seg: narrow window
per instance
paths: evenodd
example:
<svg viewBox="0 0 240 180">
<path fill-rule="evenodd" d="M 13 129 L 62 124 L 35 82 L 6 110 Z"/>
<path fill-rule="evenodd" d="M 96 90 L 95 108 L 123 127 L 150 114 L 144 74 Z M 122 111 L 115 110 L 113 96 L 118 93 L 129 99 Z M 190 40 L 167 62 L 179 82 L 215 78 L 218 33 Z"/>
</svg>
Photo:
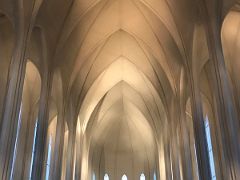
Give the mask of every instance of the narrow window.
<svg viewBox="0 0 240 180">
<path fill-rule="evenodd" d="M 31 161 L 29 175 L 29 179 L 31 179 L 33 162 L 35 151 L 36 136 L 38 124 L 38 119 L 35 124 L 34 131 L 33 143 L 32 148 Z"/>
<path fill-rule="evenodd" d="M 122 180 L 128 180 L 127 176 L 125 174 L 122 176 Z"/>
<path fill-rule="evenodd" d="M 21 123 L 22 117 L 21 119 L 22 113 L 22 104 L 21 104 L 18 118 L 17 131 L 16 137 L 14 145 L 14 150 L 13 159 L 10 178 L 12 180 L 13 178 L 13 174 L 16 157 L 17 151 L 17 146 L 19 138 L 19 134 Z"/>
<path fill-rule="evenodd" d="M 171 172 L 171 176 L 173 180 L 173 170 L 172 157 L 170 152 L 170 162 Z"/>
<path fill-rule="evenodd" d="M 195 141 L 194 144 L 194 154 L 196 166 L 196 171 L 197 179 L 199 179 L 198 165 L 197 155 Z"/>
<path fill-rule="evenodd" d="M 92 180 L 96 180 L 95 172 L 94 174 L 93 172 L 92 179 Z"/>
<path fill-rule="evenodd" d="M 52 139 L 51 135 L 49 139 L 48 150 L 47 158 L 46 169 L 46 178 L 44 179 L 48 180 L 50 171 L 51 156 L 51 149 Z"/>
<path fill-rule="evenodd" d="M 104 176 L 104 180 L 109 180 L 109 178 L 108 174 L 105 174 Z"/>
<path fill-rule="evenodd" d="M 140 180 L 145 180 L 145 175 L 142 173 L 140 176 Z"/>
<path fill-rule="evenodd" d="M 157 180 L 156 173 L 157 172 L 154 172 L 153 179 L 156 180 Z"/>
<path fill-rule="evenodd" d="M 209 161 L 211 173 L 211 178 L 212 180 L 216 180 L 215 168 L 214 161 L 212 146 L 211 137 L 211 132 L 210 130 L 208 117 L 206 115 L 205 124 L 205 132 L 207 141 L 208 149 Z"/>
</svg>

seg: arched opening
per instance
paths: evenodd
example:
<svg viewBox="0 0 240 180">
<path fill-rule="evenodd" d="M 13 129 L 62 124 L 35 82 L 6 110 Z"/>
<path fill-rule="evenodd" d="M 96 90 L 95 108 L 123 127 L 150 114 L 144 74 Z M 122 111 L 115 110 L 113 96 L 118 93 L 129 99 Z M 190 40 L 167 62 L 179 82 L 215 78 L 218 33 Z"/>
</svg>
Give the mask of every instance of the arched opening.
<svg viewBox="0 0 240 180">
<path fill-rule="evenodd" d="M 172 36 L 172 32 L 168 28 L 159 18 L 154 9 L 150 8 L 148 3 L 144 2 L 137 2 L 125 1 L 109 1 L 107 6 L 100 3 L 92 6 L 98 8 L 103 8 L 95 18 L 91 19 L 94 12 L 92 7 L 86 10 L 81 19 L 77 19 L 71 30 L 67 31 L 62 41 L 74 48 L 74 53 L 70 52 L 63 53 L 71 62 L 71 67 L 73 67 L 73 72 L 66 72 L 69 78 L 70 73 L 70 86 L 69 90 L 73 104 L 78 107 L 79 113 L 78 112 L 82 131 L 82 154 L 81 179 L 91 179 L 93 171 L 97 179 L 101 179 L 107 171 L 111 179 L 121 179 L 123 174 L 127 174 L 129 179 L 139 179 L 140 172 L 144 172 L 147 179 L 152 178 L 154 170 L 157 176 L 163 175 L 166 168 L 165 163 L 165 147 L 168 141 L 163 138 L 165 131 L 169 131 L 168 121 L 166 108 L 167 104 L 166 99 L 171 99 L 176 87 L 174 76 L 178 76 L 178 67 L 181 62 L 177 44 Z M 170 54 L 167 48 L 162 48 L 165 42 L 170 45 L 175 55 Z M 77 31 L 83 26 L 87 29 L 85 33 Z M 129 13 L 134 14 L 134 18 L 125 15 Z M 108 17 L 112 17 L 113 23 L 108 22 Z M 73 39 L 76 34 L 79 40 Z M 157 13 L 162 8 L 157 8 Z M 102 24 L 108 24 L 104 28 Z M 63 66 L 67 64 L 64 60 Z M 164 42 L 159 42 L 162 38 Z M 62 43 L 62 47 L 67 46 Z M 175 66 L 177 70 L 175 74 Z"/>
<path fill-rule="evenodd" d="M 114 76 L 112 86 L 108 80 L 107 82 L 111 85 L 105 90 L 106 94 L 93 109 L 93 113 L 89 113 L 89 107 L 86 112 L 84 109 L 88 107 L 89 100 L 94 99 L 94 101 L 99 98 L 99 94 L 88 94 L 83 102 L 86 102 L 80 111 L 81 119 L 86 119 L 86 115 L 89 119 L 88 126 L 85 131 L 91 135 L 88 141 L 90 140 L 89 149 L 86 149 L 89 153 L 87 165 L 91 173 L 93 168 L 95 172 L 99 172 L 100 175 L 107 171 L 112 178 L 117 179 L 125 172 L 129 174 L 129 178 L 139 178 L 138 172 L 144 169 L 145 172 L 151 173 L 158 165 L 157 157 L 158 157 L 156 141 L 153 134 L 155 133 L 154 120 L 146 110 L 146 103 L 149 103 L 148 98 L 159 98 L 150 85 L 145 88 L 139 84 L 148 82 L 143 78 L 133 65 L 125 60 L 120 59 L 113 63 L 100 79 L 101 83 L 105 84 L 104 81 L 111 77 L 111 73 L 115 73 Z M 132 78 L 124 76 L 129 73 L 132 74 Z M 155 94 L 150 97 L 146 94 L 148 93 Z M 116 70 L 123 65 L 123 70 Z M 160 103 L 157 108 L 155 103 L 155 109 L 160 108 Z M 93 89 L 99 88 L 92 85 Z"/>
<path fill-rule="evenodd" d="M 125 174 L 122 176 L 122 180 L 128 180 L 127 176 Z"/>
<path fill-rule="evenodd" d="M 239 45 L 240 31 L 239 33 L 240 26 L 239 24 L 240 20 L 240 11 L 236 3 L 236 8 L 232 8 L 228 13 L 224 20 L 222 27 L 221 36 L 223 50 L 224 54 L 224 58 L 228 76 L 230 82 L 231 88 L 233 91 L 234 100 L 236 111 L 238 114 L 238 120 L 240 116 L 240 82 L 239 73 L 240 67 L 239 58 L 240 43 Z"/>
<path fill-rule="evenodd" d="M 92 176 L 92 180 L 96 180 L 96 176 L 94 172 L 93 172 Z"/>
<path fill-rule="evenodd" d="M 140 180 L 145 180 L 145 175 L 142 173 L 140 176 Z M 155 176 L 156 176 L 156 175 L 155 174 Z"/>
<path fill-rule="evenodd" d="M 104 176 L 104 180 L 110 180 L 108 174 L 105 174 Z"/>
<path fill-rule="evenodd" d="M 157 180 L 157 176 L 155 171 L 153 175 L 153 180 Z"/>
</svg>

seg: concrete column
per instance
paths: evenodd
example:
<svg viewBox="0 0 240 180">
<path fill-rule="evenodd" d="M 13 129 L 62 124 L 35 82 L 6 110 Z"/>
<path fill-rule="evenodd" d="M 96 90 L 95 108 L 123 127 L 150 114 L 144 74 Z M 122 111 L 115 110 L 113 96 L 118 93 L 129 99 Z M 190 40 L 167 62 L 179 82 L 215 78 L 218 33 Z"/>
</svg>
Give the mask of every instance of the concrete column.
<svg viewBox="0 0 240 180">
<path fill-rule="evenodd" d="M 20 166 L 22 169 L 22 179 L 29 179 L 30 175 L 31 166 L 31 162 L 33 157 L 32 158 L 33 144 L 34 140 L 35 126 L 37 122 L 38 109 L 37 112 L 32 112 L 33 115 L 29 118 L 27 123 L 29 124 L 27 128 L 27 133 L 25 135 L 25 142 L 24 147 L 22 164 Z M 20 175 L 16 176 L 19 177 L 19 176 Z"/>
<path fill-rule="evenodd" d="M 240 163 L 240 153 L 239 122 L 233 100 L 233 95 L 230 88 L 227 84 L 229 84 L 225 67 L 217 67 L 220 66 L 225 66 L 224 64 L 218 65 L 213 60 L 211 68 L 213 80 L 212 81 L 214 93 L 214 108 L 216 115 L 216 122 L 212 124 L 212 126 L 218 134 L 217 140 L 218 146 L 220 149 L 218 156 L 219 162 L 220 173 L 217 178 L 220 179 L 220 178 L 233 180 L 237 179 L 240 175 L 239 165 Z M 219 74 L 215 72 L 220 70 Z M 216 58 L 215 61 L 219 61 Z M 226 76 L 223 79 L 222 76 Z M 222 59 L 223 62 L 223 56 Z"/>
<path fill-rule="evenodd" d="M 12 177 L 14 179 L 29 179 L 29 174 L 30 166 L 32 151 L 32 145 L 34 134 L 34 127 L 36 120 L 36 115 L 34 118 L 34 113 L 32 109 L 31 108 L 27 114 L 29 114 L 26 118 L 22 117 L 21 122 L 21 130 L 20 128 L 18 143 L 16 156 L 15 158 L 14 169 Z"/>
<path fill-rule="evenodd" d="M 175 180 L 179 180 L 181 179 L 180 175 L 179 160 L 179 149 L 177 139 L 178 138 L 177 135 L 177 127 L 174 127 L 172 126 L 170 131 L 172 131 L 170 139 L 170 152 L 172 165 L 172 169 L 173 179 Z"/>
<path fill-rule="evenodd" d="M 172 167 L 173 175 L 173 179 L 180 180 L 181 178 L 181 173 L 180 164 L 182 160 L 186 165 L 184 158 L 180 158 L 182 150 L 186 147 L 181 148 L 179 140 L 181 139 L 182 141 L 182 134 L 178 132 L 181 130 L 180 127 L 181 120 L 180 107 L 178 106 L 179 102 L 176 98 L 173 98 L 171 102 L 170 111 L 170 120 L 171 118 L 169 130 L 170 135 L 171 155 Z M 180 135 L 181 137 L 178 136 Z"/>
<path fill-rule="evenodd" d="M 170 137 L 169 136 L 165 134 L 164 141 L 164 154 L 165 166 L 166 176 L 166 180 L 172 180 L 172 172 L 171 165 L 170 150 L 170 143 L 168 139 L 166 139 Z"/>
<path fill-rule="evenodd" d="M 210 169 L 208 153 L 206 136 L 204 123 L 201 98 L 200 94 L 199 83 L 199 82 L 196 76 L 194 80 L 193 77 L 192 72 L 189 76 L 189 80 L 191 88 L 191 102 L 192 112 L 193 124 L 194 132 L 196 147 L 196 151 L 198 164 L 199 174 L 199 179 L 202 180 L 210 180 L 211 178 L 211 173 Z"/>
<path fill-rule="evenodd" d="M 165 151 L 164 147 L 163 134 L 159 137 L 158 150 L 158 166 L 159 166 L 157 170 L 156 171 L 157 179 L 161 179 L 165 180 L 166 178 L 166 165 L 165 161 L 166 163 L 165 156 Z"/>
<path fill-rule="evenodd" d="M 176 98 L 179 100 L 174 100 L 172 114 L 173 114 L 173 118 L 172 118 L 175 122 L 172 128 L 171 128 L 173 131 L 173 136 L 176 137 L 175 144 L 175 148 L 179 149 L 175 152 L 178 153 L 179 153 L 179 163 L 181 163 L 181 169 L 178 170 L 182 172 L 182 178 L 185 180 L 192 180 L 193 178 L 193 173 L 191 157 L 191 153 L 189 135 L 187 129 L 185 110 L 185 105 L 181 106 L 180 103 L 180 98 Z"/>
<path fill-rule="evenodd" d="M 14 156 L 14 149 L 16 141 L 17 130 L 19 117 L 19 113 L 21 102 L 22 93 L 24 80 L 24 77 L 26 65 L 25 52 L 27 44 L 28 35 L 25 30 L 24 26 L 24 22 L 23 13 L 21 9 L 21 1 L 14 4 L 16 8 L 15 9 L 15 14 L 18 18 L 18 23 L 16 20 L 15 27 L 15 45 L 9 69 L 9 76 L 7 82 L 7 88 L 5 96 L 4 109 L 3 108 L 2 120 L 0 126 L 0 145 L 1 143 L 0 150 L 0 179 L 10 179 Z"/>
<path fill-rule="evenodd" d="M 197 158 L 195 145 L 194 132 L 192 123 L 191 123 L 188 128 L 190 137 L 190 141 L 191 153 L 191 157 L 193 172 L 193 180 L 199 180 L 199 176 L 198 167 Z M 193 120 L 191 119 L 190 119 L 191 121 Z"/>
<path fill-rule="evenodd" d="M 80 180 L 81 174 L 81 170 L 82 154 L 82 140 L 83 136 L 82 132 L 77 132 L 76 135 L 76 164 L 75 169 L 76 167 L 75 174 L 75 178 L 76 180 Z"/>
<path fill-rule="evenodd" d="M 73 179 L 74 175 L 73 173 L 74 165 L 73 166 L 74 160 L 74 155 L 76 135 L 76 131 L 72 129 L 69 132 L 69 142 L 67 157 L 67 164 L 66 179 L 69 180 Z"/>
<path fill-rule="evenodd" d="M 182 171 L 183 179 L 186 180 L 192 180 L 193 178 L 193 165 L 191 157 L 191 152 L 190 139 L 188 131 L 187 127 L 188 128 L 186 119 L 185 112 L 184 110 L 181 110 L 180 120 L 179 133 L 179 142 L 181 157 Z"/>
<path fill-rule="evenodd" d="M 7 87 L 5 97 L 4 108 L 2 114 L 2 118 L 0 126 L 0 179 L 10 179 L 14 158 L 14 150 L 17 143 L 17 131 L 19 119 L 19 113 L 21 102 L 25 71 L 26 67 L 26 50 L 31 36 L 32 30 L 36 16 L 42 1 L 40 0 L 29 1 L 30 6 L 25 7 L 26 3 L 21 0 L 16 1 L 12 1 L 12 7 L 11 11 L 13 12 L 13 20 L 15 35 L 15 44 L 9 69 L 9 74 L 7 82 Z"/>
<path fill-rule="evenodd" d="M 63 112 L 59 114 L 57 122 L 56 136 L 55 141 L 54 151 L 53 155 L 54 155 L 53 161 L 53 165 L 51 170 L 50 179 L 58 180 L 61 179 L 61 175 L 62 161 L 62 157 L 64 145 L 64 141 L 65 123 L 65 119 L 63 113 Z M 71 137 L 71 132 L 70 135 Z"/>
<path fill-rule="evenodd" d="M 198 1 L 202 8 L 200 9 L 206 31 L 209 50 L 209 55 L 213 65 L 212 68 L 214 99 L 216 101 L 216 105 L 215 109 L 217 113 L 217 117 L 220 127 L 221 137 L 223 152 L 221 156 L 222 161 L 220 162 L 221 166 L 221 170 L 223 179 L 235 180 L 239 179 L 240 175 L 240 144 L 239 127 L 239 123 L 233 99 L 233 94 L 228 77 L 227 72 L 225 65 L 223 53 L 221 43 L 221 31 L 222 19 L 216 17 L 222 17 L 222 1 L 216 1 L 215 3 L 209 4 L 207 0 L 200 0 Z"/>
<path fill-rule="evenodd" d="M 45 79 L 42 80 L 42 84 L 41 91 L 39 107 L 38 120 L 38 124 L 36 136 L 35 147 L 35 151 L 33 163 L 32 172 L 32 179 L 37 180 L 41 180 L 44 167 L 45 153 L 45 148 L 47 137 L 49 111 L 48 107 L 49 103 L 51 86 L 52 79 L 50 74 L 48 74 Z"/>
</svg>

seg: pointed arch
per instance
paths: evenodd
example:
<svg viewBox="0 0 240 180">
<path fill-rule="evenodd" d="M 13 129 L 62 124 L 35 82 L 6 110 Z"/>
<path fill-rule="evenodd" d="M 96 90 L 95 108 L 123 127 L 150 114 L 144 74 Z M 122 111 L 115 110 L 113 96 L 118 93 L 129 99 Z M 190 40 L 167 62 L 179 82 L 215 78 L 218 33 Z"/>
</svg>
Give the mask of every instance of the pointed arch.
<svg viewBox="0 0 240 180">
<path fill-rule="evenodd" d="M 122 177 L 122 180 L 128 180 L 127 175 L 125 173 Z"/>
<path fill-rule="evenodd" d="M 92 180 L 96 180 L 96 176 L 94 171 L 92 174 Z"/>
<path fill-rule="evenodd" d="M 156 90 L 152 84 L 136 66 L 127 60 L 123 57 L 119 57 L 119 59 L 112 63 L 106 71 L 99 76 L 88 91 L 87 95 L 86 95 L 81 107 L 80 112 L 80 120 L 82 120 L 83 126 L 83 131 L 85 131 L 90 116 L 99 101 L 104 94 L 116 84 L 120 82 L 120 81 L 124 81 L 128 83 L 133 87 L 144 93 L 144 97 L 148 99 L 152 99 L 154 96 L 156 100 L 157 98 L 156 102 L 162 102 Z M 98 92 L 94 90 L 99 88 L 103 89 L 102 90 Z M 145 85 L 140 87 L 140 84 L 147 84 L 147 86 Z M 128 76 L 129 72 L 133 76 Z M 91 106 L 88 106 L 89 103 L 91 103 Z M 148 94 L 146 93 L 149 92 Z M 153 101 L 154 103 L 154 98 Z"/>
<path fill-rule="evenodd" d="M 157 176 L 155 171 L 154 170 L 153 176 L 153 180 L 157 180 Z"/>
<path fill-rule="evenodd" d="M 145 180 L 145 176 L 143 172 L 140 176 L 140 180 Z"/>
<path fill-rule="evenodd" d="M 110 180 L 109 177 L 109 175 L 107 174 L 104 175 L 104 180 Z"/>
</svg>

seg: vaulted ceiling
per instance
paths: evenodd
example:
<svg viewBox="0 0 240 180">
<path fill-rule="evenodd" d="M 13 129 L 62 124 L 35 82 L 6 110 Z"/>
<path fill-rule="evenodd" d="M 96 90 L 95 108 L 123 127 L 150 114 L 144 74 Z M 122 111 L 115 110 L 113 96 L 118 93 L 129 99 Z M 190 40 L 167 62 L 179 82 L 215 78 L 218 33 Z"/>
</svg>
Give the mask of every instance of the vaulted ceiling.
<svg viewBox="0 0 240 180">
<path fill-rule="evenodd" d="M 200 74 L 205 64 L 209 59 L 204 28 L 198 24 L 202 21 L 198 5 L 202 1 L 184 0 L 79 0 L 71 1 L 63 0 L 29 1 L 25 0 L 23 4 L 26 23 L 30 18 L 31 13 L 36 17 L 29 50 L 39 45 L 39 30 L 45 38 L 44 45 L 47 52 L 46 61 L 43 66 L 40 57 L 35 63 L 42 75 L 45 70 L 40 70 L 46 67 L 53 70 L 59 69 L 63 89 L 62 93 L 63 99 L 67 97 L 72 106 L 76 108 L 83 132 L 88 132 L 94 146 L 98 146 L 113 152 L 126 152 L 141 151 L 145 153 L 154 154 L 157 146 L 157 139 L 168 125 L 169 109 L 174 98 L 184 90 L 182 83 L 183 73 L 187 74 L 192 70 Z M 12 1 L 6 0 L 0 0 L 0 22 L 5 13 L 17 30 L 20 19 L 17 14 L 21 14 L 21 10 L 15 12 L 10 5 Z M 234 1 L 224 0 L 221 9 L 221 16 L 224 17 Z M 211 13 L 216 13 L 213 8 L 220 1 L 212 0 L 207 3 Z M 31 57 L 35 57 L 38 51 L 27 54 Z M 226 28 L 224 32 L 232 30 Z M 77 122 L 68 122 L 72 124 Z"/>
</svg>

